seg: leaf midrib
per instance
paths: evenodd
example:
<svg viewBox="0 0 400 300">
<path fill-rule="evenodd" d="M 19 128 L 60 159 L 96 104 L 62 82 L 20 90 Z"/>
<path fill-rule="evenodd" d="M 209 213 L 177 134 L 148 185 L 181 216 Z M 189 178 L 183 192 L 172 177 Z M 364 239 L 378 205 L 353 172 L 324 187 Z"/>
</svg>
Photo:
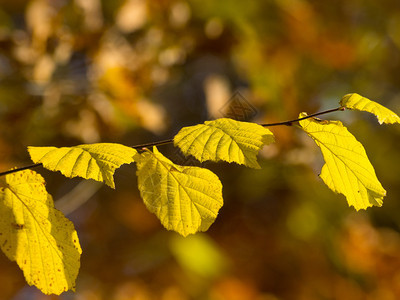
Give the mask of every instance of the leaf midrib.
<svg viewBox="0 0 400 300">
<path fill-rule="evenodd" d="M 157 157 L 158 156 L 149 150 L 147 151 L 166 169 L 167 173 L 171 174 L 171 175 L 178 184 L 178 185 L 182 187 L 183 190 L 187 196 L 195 206 L 196 210 L 200 217 L 201 222 L 202 220 L 201 214 L 197 206 L 198 202 L 193 201 L 190 195 L 187 187 L 181 183 L 179 179 L 169 170 L 167 163 Z M 181 201 L 178 201 L 180 205 L 180 210 L 181 220 L 183 215 Z M 193 224 L 193 217 L 191 213 L 191 218 L 190 216 L 191 222 L 189 223 Z M 203 207 L 207 209 L 211 212 L 212 212 L 210 209 L 200 204 Z M 214 199 L 210 197 L 209 195 L 210 199 Z M 205 195 L 204 193 L 201 194 Z"/>
</svg>

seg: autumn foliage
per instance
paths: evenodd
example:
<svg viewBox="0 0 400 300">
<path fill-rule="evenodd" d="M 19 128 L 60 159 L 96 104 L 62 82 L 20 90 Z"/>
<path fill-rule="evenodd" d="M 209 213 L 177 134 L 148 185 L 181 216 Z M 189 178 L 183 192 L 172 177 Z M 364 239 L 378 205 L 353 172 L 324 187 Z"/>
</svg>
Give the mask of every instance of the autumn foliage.
<svg viewBox="0 0 400 300">
<path fill-rule="evenodd" d="M 302 0 L 256 1 L 169 0 L 163 1 L 131 0 L 106 1 L 96 0 L 57 1 L 37 0 L 0 2 L 0 162 L 1 212 L 0 299 L 7 299 L 213 299 L 389 299 L 400 298 L 399 276 L 400 256 L 398 167 L 399 127 L 383 125 L 398 123 L 399 102 L 400 32 L 399 2 L 393 0 L 360 2 L 355 0 L 331 2 Z M 329 114 L 312 115 L 333 109 Z"/>
<path fill-rule="evenodd" d="M 200 231 L 206 231 L 215 220 L 223 204 L 222 185 L 216 174 L 204 168 L 177 165 L 160 153 L 154 144 L 152 151 L 143 146 L 140 152 L 132 148 L 119 144 L 103 143 L 60 148 L 50 147 L 28 147 L 29 152 L 34 163 L 39 164 L 52 171 L 59 171 L 67 177 L 80 177 L 103 182 L 115 189 L 114 171 L 124 164 L 137 163 L 138 188 L 147 208 L 158 217 L 165 228 L 177 232 L 185 237 Z M 80 249 L 77 234 L 72 225 L 54 206 L 51 196 L 47 194 L 42 177 L 33 171 L 16 170 L 5 176 L 5 186 L 0 197 L 4 216 L 1 237 L 3 241 L 1 248 L 11 260 L 16 260 L 22 270 L 28 283 L 36 286 L 46 294 L 59 294 L 70 289 L 75 290 L 75 282 L 80 266 Z M 302 112 L 298 120 L 288 121 L 288 125 L 298 121 L 301 127 L 317 144 L 321 149 L 325 162 L 320 175 L 329 188 L 335 192 L 345 195 L 350 206 L 354 206 L 358 210 L 374 206 L 382 206 L 386 191 L 380 183 L 362 145 L 354 137 L 339 121 L 327 121 L 313 118 Z M 268 124 L 261 125 L 229 119 L 219 119 L 195 126 L 182 128 L 172 141 L 187 156 L 192 155 L 200 161 L 220 161 L 233 162 L 254 168 L 261 168 L 257 162 L 257 156 L 262 147 L 274 142 L 273 133 L 265 128 Z M 400 119 L 395 113 L 373 101 L 356 94 L 344 96 L 340 110 L 349 109 L 375 113 L 381 123 L 400 123 Z"/>
</svg>

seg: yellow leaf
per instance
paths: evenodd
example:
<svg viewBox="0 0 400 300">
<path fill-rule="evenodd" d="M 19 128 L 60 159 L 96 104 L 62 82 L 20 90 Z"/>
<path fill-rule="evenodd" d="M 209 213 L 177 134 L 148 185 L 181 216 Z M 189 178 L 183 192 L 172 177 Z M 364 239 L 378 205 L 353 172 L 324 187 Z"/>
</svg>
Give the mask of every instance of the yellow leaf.
<svg viewBox="0 0 400 300">
<path fill-rule="evenodd" d="M 173 163 L 165 157 L 154 147 L 152 152 L 148 150 L 142 154 L 136 155 L 137 167 L 138 185 L 140 192 L 145 204 L 150 211 L 157 215 L 164 227 L 169 230 L 173 230 L 184 236 L 195 233 L 199 231 L 206 231 L 216 218 L 219 210 L 223 206 L 222 191 L 222 185 L 218 177 L 209 170 L 203 168 L 195 167 L 180 166 Z"/>
<path fill-rule="evenodd" d="M 274 142 L 274 137 L 271 131 L 257 124 L 237 121 L 227 118 L 223 118 L 212 121 L 207 121 L 203 124 L 182 128 L 174 138 L 174 145 L 179 147 L 185 155 L 192 155 L 201 162 L 209 160 L 214 161 L 219 161 L 221 160 L 245 165 L 254 168 L 260 168 L 257 159 L 258 153 L 263 146 Z"/>
<path fill-rule="evenodd" d="M 307 134 L 312 137 L 321 150 L 325 161 L 320 176 L 327 186 L 335 192 L 345 195 L 350 206 L 354 206 L 356 210 L 363 209 L 374 205 L 381 206 L 386 192 L 377 178 L 374 170 L 361 143 L 357 141 L 353 135 L 338 121 L 319 121 L 311 118 L 300 121 L 300 125 Z M 299 117 L 305 117 L 306 113 L 302 113 Z"/>
<path fill-rule="evenodd" d="M 387 124 L 400 123 L 400 118 L 397 114 L 385 107 L 376 102 L 370 100 L 355 93 L 351 94 L 348 94 L 343 97 L 340 102 L 341 106 L 352 110 L 365 111 L 373 114 L 377 117 L 380 124 L 385 123 Z"/>
<path fill-rule="evenodd" d="M 104 143 L 87 144 L 70 147 L 64 147 L 60 148 L 52 147 L 28 147 L 29 154 L 34 163 L 42 163 L 44 167 L 52 171 L 59 171 L 64 175 L 71 178 L 79 176 L 85 179 L 93 179 L 97 181 L 104 182 L 111 187 L 115 188 L 113 176 L 116 169 L 125 164 L 133 163 L 133 156 L 138 152 L 134 149 L 120 144 Z"/>
<path fill-rule="evenodd" d="M 29 285 L 34 285 L 46 294 L 58 294 L 68 290 L 75 290 L 75 281 L 79 271 L 81 250 L 77 234 L 72 223 L 59 211 L 54 208 L 53 200 L 46 190 L 43 178 L 38 174 L 30 170 L 26 170 L 6 175 L 5 180 L 5 187 L 0 188 L 0 247 L 10 260 L 15 261 L 23 271 L 26 280 Z"/>
</svg>

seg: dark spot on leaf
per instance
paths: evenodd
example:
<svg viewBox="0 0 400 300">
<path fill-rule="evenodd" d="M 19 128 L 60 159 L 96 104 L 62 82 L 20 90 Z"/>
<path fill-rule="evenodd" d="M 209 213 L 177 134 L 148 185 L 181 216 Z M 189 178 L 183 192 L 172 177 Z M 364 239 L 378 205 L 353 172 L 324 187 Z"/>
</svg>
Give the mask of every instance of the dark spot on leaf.
<svg viewBox="0 0 400 300">
<path fill-rule="evenodd" d="M 15 229 L 20 230 L 25 228 L 24 224 L 12 223 L 12 225 Z"/>
</svg>

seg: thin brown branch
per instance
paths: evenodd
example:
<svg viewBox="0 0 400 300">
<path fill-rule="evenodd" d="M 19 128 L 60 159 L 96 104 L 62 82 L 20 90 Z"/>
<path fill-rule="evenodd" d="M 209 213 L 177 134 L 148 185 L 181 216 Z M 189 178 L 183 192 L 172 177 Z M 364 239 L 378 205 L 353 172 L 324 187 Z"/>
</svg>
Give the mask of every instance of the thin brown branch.
<svg viewBox="0 0 400 300">
<path fill-rule="evenodd" d="M 337 111 L 342 111 L 346 108 L 342 107 L 338 107 L 338 108 L 331 109 L 320 112 L 315 113 L 304 117 L 292 120 L 282 122 L 274 123 L 258 124 L 264 127 L 278 126 L 283 125 L 289 126 L 293 125 L 293 123 L 299 122 L 299 121 L 313 117 L 325 114 Z"/>
<path fill-rule="evenodd" d="M 173 143 L 173 139 L 167 139 L 169 140 L 157 141 L 159 142 L 154 142 L 138 145 L 133 146 L 130 148 L 138 149 L 150 147 L 155 146 L 163 145 L 171 143 Z"/>
<path fill-rule="evenodd" d="M 2 172 L 1 171 L 0 176 L 2 176 L 13 173 L 21 171 L 28 169 L 31 169 L 37 167 L 42 166 L 42 163 L 37 163 L 39 164 L 34 164 L 18 168 L 13 169 L 8 171 Z"/>
<path fill-rule="evenodd" d="M 292 120 L 281 122 L 276 123 L 258 124 L 264 127 L 278 126 L 283 125 L 290 126 L 299 121 L 313 117 L 337 111 L 341 111 L 345 109 L 344 107 L 340 107 L 336 108 L 319 112 L 300 118 Z M 169 140 L 165 140 L 143 144 L 132 146 L 132 148 L 136 149 L 149 148 L 147 147 L 158 146 L 173 143 L 173 139 L 167 139 Z M 13 169 L 8 171 L 2 172 L 1 171 L 0 176 L 2 176 L 13 173 L 21 171 L 28 169 L 31 169 L 40 166 L 42 166 L 42 163 L 37 163 L 39 164 L 35 164 L 23 167 Z"/>
</svg>

